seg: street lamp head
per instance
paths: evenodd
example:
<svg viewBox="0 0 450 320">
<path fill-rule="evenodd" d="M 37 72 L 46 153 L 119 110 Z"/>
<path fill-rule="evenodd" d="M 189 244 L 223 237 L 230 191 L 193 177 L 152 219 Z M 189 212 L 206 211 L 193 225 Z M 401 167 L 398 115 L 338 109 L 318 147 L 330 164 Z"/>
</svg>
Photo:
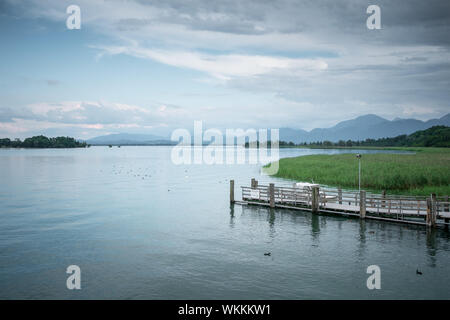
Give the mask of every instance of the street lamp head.
<svg viewBox="0 0 450 320">
<path fill-rule="evenodd" d="M 359 160 L 362 156 L 361 154 L 357 154 L 356 156 Z"/>
</svg>

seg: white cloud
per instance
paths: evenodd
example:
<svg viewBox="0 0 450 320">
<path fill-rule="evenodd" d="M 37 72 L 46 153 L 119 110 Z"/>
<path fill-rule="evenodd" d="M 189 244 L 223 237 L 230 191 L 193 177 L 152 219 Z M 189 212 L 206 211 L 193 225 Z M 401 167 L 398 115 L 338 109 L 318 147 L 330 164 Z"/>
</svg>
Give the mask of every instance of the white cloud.
<svg viewBox="0 0 450 320">
<path fill-rule="evenodd" d="M 49 112 L 57 112 L 64 113 L 84 109 L 81 102 L 72 102 L 68 101 L 70 102 L 52 103 L 36 103 L 28 105 L 28 108 L 30 112 L 36 115 L 43 116 L 47 116 Z"/>
<path fill-rule="evenodd" d="M 92 129 L 117 128 L 117 129 L 130 128 L 140 128 L 147 129 L 160 126 L 162 123 L 179 121 L 188 117 L 188 113 L 182 108 L 166 104 L 157 105 L 145 107 L 120 103 L 111 103 L 103 101 L 64 101 L 51 103 L 41 102 L 28 105 L 16 111 L 10 110 L 9 118 L 4 118 L 9 121 L 0 122 L 0 131 L 12 133 L 25 132 L 27 127 L 32 130 L 67 127 L 72 127 Z"/>
<path fill-rule="evenodd" d="M 206 54 L 195 52 L 146 49 L 136 46 L 102 46 L 97 48 L 101 50 L 100 56 L 107 54 L 111 55 L 122 54 L 126 54 L 137 57 L 151 59 L 164 64 L 205 72 L 220 79 L 229 79 L 233 77 L 249 77 L 273 73 L 286 72 L 293 75 L 301 75 L 309 71 L 319 71 L 326 70 L 328 65 L 323 59 L 295 59 L 289 58 L 258 55 L 241 55 L 237 54 L 219 55 Z"/>
</svg>

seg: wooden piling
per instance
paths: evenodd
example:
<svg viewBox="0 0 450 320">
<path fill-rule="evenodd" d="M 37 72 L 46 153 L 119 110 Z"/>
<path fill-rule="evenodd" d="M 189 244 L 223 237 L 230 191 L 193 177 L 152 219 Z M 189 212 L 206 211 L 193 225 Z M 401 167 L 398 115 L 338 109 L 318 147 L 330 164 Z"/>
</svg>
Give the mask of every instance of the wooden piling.
<svg viewBox="0 0 450 320">
<path fill-rule="evenodd" d="M 319 191 L 319 187 L 315 187 L 317 186 L 313 187 L 312 188 L 312 199 L 311 204 L 312 208 L 312 212 L 315 213 L 319 212 L 319 199 L 320 195 Z"/>
<path fill-rule="evenodd" d="M 255 178 L 252 178 L 251 181 L 251 188 L 255 188 L 255 180 L 256 182 Z"/>
<path fill-rule="evenodd" d="M 338 189 L 338 198 L 339 204 L 342 204 L 342 189 Z"/>
<path fill-rule="evenodd" d="M 431 226 L 434 227 L 436 226 L 437 214 L 437 202 L 436 195 L 434 192 L 431 196 Z"/>
<path fill-rule="evenodd" d="M 360 193 L 360 204 L 359 202 L 360 208 L 360 218 L 364 219 L 366 215 L 366 192 L 365 190 L 361 190 Z"/>
<path fill-rule="evenodd" d="M 427 210 L 426 221 L 426 225 L 430 227 L 434 227 L 436 226 L 437 214 L 437 205 L 436 194 L 431 194 L 430 198 L 427 198 Z"/>
<path fill-rule="evenodd" d="M 432 207 L 432 203 L 431 198 L 427 198 L 426 200 L 427 206 L 427 211 L 425 221 L 426 219 L 426 224 L 427 226 L 431 226 L 431 217 Z"/>
<path fill-rule="evenodd" d="M 382 192 L 382 198 L 385 199 L 386 197 L 386 192 L 384 189 Z M 382 204 L 381 207 L 384 208 L 385 206 L 385 200 L 382 200 Z"/>
<path fill-rule="evenodd" d="M 449 212 L 449 197 L 447 196 L 445 196 L 444 202 L 445 200 L 444 208 L 444 212 Z M 448 229 L 449 229 L 449 225 L 448 224 L 450 221 L 448 218 L 445 218 L 444 221 L 445 224 L 446 222 L 445 228 Z"/>
<path fill-rule="evenodd" d="M 269 186 L 269 203 L 271 208 L 274 208 L 275 206 L 275 190 L 274 183 L 270 183 Z"/>
<path fill-rule="evenodd" d="M 235 201 L 234 194 L 234 180 L 230 180 L 230 202 L 232 205 Z"/>
</svg>

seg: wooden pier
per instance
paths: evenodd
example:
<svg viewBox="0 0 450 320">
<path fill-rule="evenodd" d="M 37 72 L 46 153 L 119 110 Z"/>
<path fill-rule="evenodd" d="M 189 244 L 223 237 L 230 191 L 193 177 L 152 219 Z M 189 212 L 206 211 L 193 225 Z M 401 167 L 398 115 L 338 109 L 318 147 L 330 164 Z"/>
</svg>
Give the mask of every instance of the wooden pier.
<svg viewBox="0 0 450 320">
<path fill-rule="evenodd" d="M 268 185 L 259 185 L 257 180 L 252 179 L 250 187 L 241 186 L 241 200 L 235 200 L 234 187 L 234 180 L 230 180 L 230 202 L 247 205 L 255 205 L 309 211 L 319 214 L 323 213 L 358 217 L 362 219 L 372 219 L 422 225 L 430 227 L 449 226 L 450 214 L 449 210 L 450 204 L 448 197 L 437 197 L 434 193 L 427 197 L 422 197 L 395 195 L 377 194 L 369 193 L 363 190 L 359 191 L 350 191 L 339 189 L 324 188 L 316 186 L 308 189 L 293 187 L 277 187 L 272 183 Z"/>
</svg>

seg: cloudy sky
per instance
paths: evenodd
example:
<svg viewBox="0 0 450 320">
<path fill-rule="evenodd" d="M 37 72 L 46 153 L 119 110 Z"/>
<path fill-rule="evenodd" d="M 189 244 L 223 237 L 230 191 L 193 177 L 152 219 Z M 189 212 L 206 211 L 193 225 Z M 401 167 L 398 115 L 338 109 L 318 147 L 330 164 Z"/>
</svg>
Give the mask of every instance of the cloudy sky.
<svg viewBox="0 0 450 320">
<path fill-rule="evenodd" d="M 231 128 L 272 128 L 287 127 L 308 129 L 331 126 L 341 121 L 371 112 L 390 119 L 398 117 L 425 120 L 442 116 L 450 111 L 450 0 L 371 1 L 359 0 L 231 0 L 225 1 L 213 0 L 70 0 L 0 0 L 0 137 L 21 138 L 34 134 L 67 135 L 84 138 L 116 132 L 168 134 L 175 128 L 192 128 L 194 120 L 204 120 L 204 127 Z M 66 28 L 67 8 L 72 3 L 81 8 L 81 30 L 70 30 Z M 373 3 L 381 7 L 381 30 L 368 30 L 366 8 Z"/>
</svg>

